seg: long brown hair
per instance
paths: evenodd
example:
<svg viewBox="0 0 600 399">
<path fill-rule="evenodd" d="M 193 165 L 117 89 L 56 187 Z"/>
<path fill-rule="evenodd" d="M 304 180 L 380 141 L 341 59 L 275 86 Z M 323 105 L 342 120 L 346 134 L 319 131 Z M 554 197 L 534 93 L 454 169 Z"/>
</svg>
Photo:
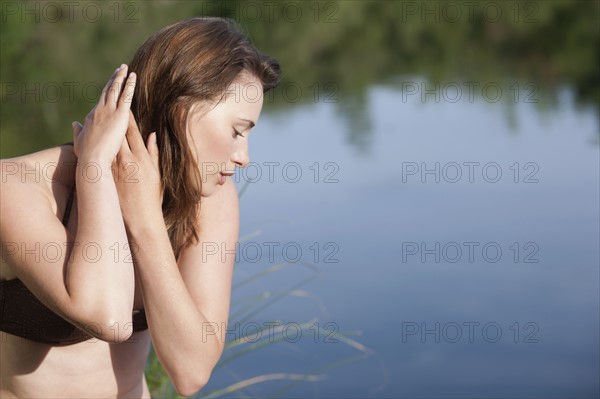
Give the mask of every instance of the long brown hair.
<svg viewBox="0 0 600 399">
<path fill-rule="evenodd" d="M 202 178 L 187 141 L 185 124 L 191 105 L 199 101 L 211 102 L 223 97 L 227 88 L 243 70 L 258 78 L 265 92 L 275 87 L 279 81 L 281 73 L 279 63 L 274 59 L 258 51 L 232 20 L 214 17 L 195 17 L 167 26 L 150 37 L 137 51 L 128 69 L 137 73 L 137 82 L 131 108 L 145 143 L 149 133 L 156 132 L 160 156 L 160 171 L 164 191 L 162 210 L 170 239 L 176 258 L 186 246 L 198 242 L 197 214 L 199 210 Z"/>
</svg>

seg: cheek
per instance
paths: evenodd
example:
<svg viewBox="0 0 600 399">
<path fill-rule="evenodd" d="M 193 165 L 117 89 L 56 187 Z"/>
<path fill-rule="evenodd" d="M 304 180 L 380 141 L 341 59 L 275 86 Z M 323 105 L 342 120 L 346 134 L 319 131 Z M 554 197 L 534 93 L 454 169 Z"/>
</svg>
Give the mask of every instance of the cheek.
<svg viewBox="0 0 600 399">
<path fill-rule="evenodd" d="M 197 152 L 197 157 L 200 161 L 205 160 L 211 160 L 214 156 L 214 150 L 216 143 L 215 139 L 212 135 L 206 134 L 201 137 L 197 138 L 194 145 L 196 154 Z"/>
<path fill-rule="evenodd" d="M 203 182 L 207 179 L 211 181 L 215 179 L 214 173 L 207 173 L 208 170 L 219 170 L 226 168 L 230 161 L 233 148 L 234 140 L 232 136 L 228 134 L 227 130 L 229 125 L 215 115 L 207 115 L 201 122 L 197 123 L 193 130 L 193 141 L 189 141 L 193 147 L 195 159 L 202 174 L 207 174 L 206 178 L 203 175 Z"/>
<path fill-rule="evenodd" d="M 203 195 L 208 195 L 214 182 L 218 182 L 220 179 L 219 171 L 227 169 L 230 162 L 232 145 L 229 139 L 212 135 L 206 135 L 206 139 L 200 143 L 196 142 L 197 146 L 198 158 L 196 162 L 202 176 L 202 182 L 209 185 L 202 189 Z M 226 136 L 222 134 L 221 136 Z"/>
</svg>

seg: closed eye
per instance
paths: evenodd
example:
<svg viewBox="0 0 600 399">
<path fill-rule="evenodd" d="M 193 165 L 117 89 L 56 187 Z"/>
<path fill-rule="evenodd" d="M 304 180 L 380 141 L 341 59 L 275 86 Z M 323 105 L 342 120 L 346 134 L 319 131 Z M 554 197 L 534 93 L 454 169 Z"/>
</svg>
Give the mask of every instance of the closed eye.
<svg viewBox="0 0 600 399">
<path fill-rule="evenodd" d="M 238 136 L 245 137 L 245 136 L 236 130 L 234 128 L 234 132 L 235 136 Z"/>
</svg>

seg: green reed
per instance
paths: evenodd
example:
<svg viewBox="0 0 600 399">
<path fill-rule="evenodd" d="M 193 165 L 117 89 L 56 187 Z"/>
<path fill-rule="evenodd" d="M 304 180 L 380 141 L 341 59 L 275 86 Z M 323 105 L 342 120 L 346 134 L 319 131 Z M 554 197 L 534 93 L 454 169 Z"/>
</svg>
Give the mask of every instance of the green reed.
<svg viewBox="0 0 600 399">
<path fill-rule="evenodd" d="M 385 375 L 385 366 L 382 359 L 377 353 L 349 336 L 360 335 L 360 331 L 353 332 L 335 332 L 335 339 L 356 351 L 356 354 L 324 364 L 300 374 L 296 373 L 277 372 L 259 375 L 234 383 L 228 386 L 208 391 L 200 391 L 195 398 L 219 398 L 234 394 L 238 397 L 250 397 L 242 391 L 249 386 L 277 381 L 289 381 L 288 384 L 271 393 L 268 397 L 273 398 L 279 397 L 301 382 L 316 382 L 326 379 L 326 371 L 369 357 L 377 358 Z M 279 292 L 263 291 L 241 301 L 231 302 L 230 325 L 236 323 L 244 323 L 263 310 L 283 299 L 291 296 L 319 300 L 317 296 L 300 288 L 316 278 L 320 270 L 316 265 L 298 261 L 313 274 L 308 277 Z M 269 346 L 278 344 L 285 338 L 281 332 L 285 327 L 281 324 L 271 330 L 271 334 L 261 334 L 267 327 L 251 334 L 236 338 L 225 343 L 223 353 L 214 370 L 216 370 L 235 361 L 241 357 L 251 355 L 260 356 L 260 350 Z M 146 366 L 145 373 L 152 398 L 182 398 L 176 391 L 158 359 L 152 346 Z M 263 279 L 268 276 L 286 269 L 290 263 L 278 263 L 232 284 L 232 293 L 241 287 Z M 299 324 L 301 333 L 317 333 L 327 335 L 332 331 L 319 327 L 315 330 L 315 323 L 320 319 L 313 317 L 312 319 Z M 240 243 L 262 234 L 261 230 L 256 230 L 238 239 Z M 249 181 L 239 191 L 240 199 L 249 184 Z M 260 332 L 258 341 L 250 337 Z M 284 362 L 278 370 L 285 366 Z"/>
</svg>

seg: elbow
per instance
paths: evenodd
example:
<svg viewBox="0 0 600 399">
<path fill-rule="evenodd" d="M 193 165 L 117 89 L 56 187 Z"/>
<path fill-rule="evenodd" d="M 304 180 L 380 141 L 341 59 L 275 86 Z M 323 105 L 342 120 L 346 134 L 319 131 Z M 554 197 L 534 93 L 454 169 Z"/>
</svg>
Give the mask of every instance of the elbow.
<svg viewBox="0 0 600 399">
<path fill-rule="evenodd" d="M 171 378 L 174 387 L 178 393 L 180 395 L 184 397 L 191 397 L 195 396 L 197 392 L 203 389 L 209 382 L 212 372 L 212 368 L 204 364 L 200 367 L 190 367 L 186 370 L 181 369 L 176 372 Z"/>
<path fill-rule="evenodd" d="M 106 327 L 102 329 L 103 332 L 99 338 L 101 340 L 110 343 L 122 343 L 128 340 L 131 336 L 133 332 L 133 327 L 131 318 L 127 319 L 121 318 L 122 319 L 110 318 L 102 324 Z"/>
<path fill-rule="evenodd" d="M 122 303 L 96 301 L 96 303 L 89 303 L 89 301 L 78 299 L 74 300 L 76 304 L 73 309 L 73 312 L 68 319 L 74 325 L 94 338 L 111 343 L 122 343 L 128 340 L 131 336 L 133 332 L 132 311 L 133 303 L 121 304 Z"/>
<path fill-rule="evenodd" d="M 128 340 L 131 336 L 133 332 L 133 327 L 131 315 L 118 317 L 112 314 L 104 315 L 100 313 L 88 318 L 89 322 L 85 323 L 84 330 L 93 337 L 109 343 L 122 343 Z"/>
<path fill-rule="evenodd" d="M 189 376 L 177 379 L 172 382 L 178 394 L 184 397 L 193 397 L 196 393 L 204 388 L 207 384 L 210 378 L 210 375 L 198 375 L 194 376 Z"/>
<path fill-rule="evenodd" d="M 208 357 L 214 360 L 207 362 L 207 355 L 204 352 L 202 361 L 188 364 L 188 367 L 183 367 L 182 363 L 178 363 L 178 369 L 172 374 L 169 373 L 172 383 L 178 394 L 184 397 L 190 397 L 195 396 L 197 392 L 203 389 L 209 382 L 212 372 L 218 361 L 223 350 L 223 346 L 217 344 L 216 348 L 216 352 Z"/>
</svg>

